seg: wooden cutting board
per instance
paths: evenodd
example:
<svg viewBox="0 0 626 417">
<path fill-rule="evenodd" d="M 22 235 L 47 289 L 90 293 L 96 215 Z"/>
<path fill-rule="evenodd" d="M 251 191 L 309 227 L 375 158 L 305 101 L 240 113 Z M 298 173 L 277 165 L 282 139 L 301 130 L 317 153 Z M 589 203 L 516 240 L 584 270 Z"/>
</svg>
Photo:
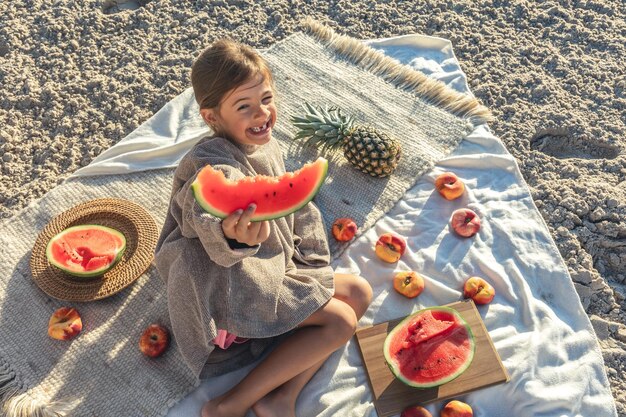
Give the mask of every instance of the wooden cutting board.
<svg viewBox="0 0 626 417">
<path fill-rule="evenodd" d="M 476 307 L 472 300 L 466 300 L 446 305 L 457 310 L 470 326 L 475 337 L 476 349 L 473 360 L 469 368 L 457 378 L 439 387 L 427 389 L 418 389 L 407 386 L 395 378 L 386 364 L 383 353 L 383 344 L 387 335 L 404 317 L 357 330 L 356 335 L 374 398 L 374 403 L 379 417 L 385 417 L 400 413 L 405 408 L 412 405 L 420 405 L 461 395 L 474 390 L 509 381 L 509 376 L 492 342 Z"/>
</svg>

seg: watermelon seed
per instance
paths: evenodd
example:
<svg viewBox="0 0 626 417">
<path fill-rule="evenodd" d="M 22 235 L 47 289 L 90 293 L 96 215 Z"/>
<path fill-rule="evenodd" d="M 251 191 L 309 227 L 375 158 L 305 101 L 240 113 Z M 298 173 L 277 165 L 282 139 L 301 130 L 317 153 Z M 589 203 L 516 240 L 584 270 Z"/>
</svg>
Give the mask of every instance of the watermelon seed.
<svg viewBox="0 0 626 417">
<path fill-rule="evenodd" d="M 293 184 L 291 183 L 288 185 L 291 187 L 293 187 Z"/>
<path fill-rule="evenodd" d="M 274 190 L 273 195 L 273 196 L 277 196 L 275 195 L 277 194 Z"/>
</svg>

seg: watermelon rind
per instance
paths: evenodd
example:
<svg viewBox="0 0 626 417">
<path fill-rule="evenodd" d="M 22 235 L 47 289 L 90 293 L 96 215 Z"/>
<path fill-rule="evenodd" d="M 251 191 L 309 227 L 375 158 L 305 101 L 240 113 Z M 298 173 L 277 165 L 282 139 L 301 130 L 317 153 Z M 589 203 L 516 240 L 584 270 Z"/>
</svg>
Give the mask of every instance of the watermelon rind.
<svg viewBox="0 0 626 417">
<path fill-rule="evenodd" d="M 395 326 L 388 334 L 383 345 L 383 351 L 386 363 L 396 378 L 405 384 L 412 387 L 420 389 L 426 389 L 440 386 L 453 380 L 460 376 L 472 363 L 475 352 L 475 338 L 470 326 L 455 309 L 443 306 L 436 306 L 420 310 L 408 316 Z M 419 383 L 404 377 L 389 354 L 389 346 L 395 333 L 406 326 L 414 317 L 428 310 L 444 311 L 454 315 L 460 324 L 464 326 L 468 334 L 471 345 L 471 351 L 465 363 L 455 372 L 446 377 L 442 378 L 431 383 Z"/>
<path fill-rule="evenodd" d="M 70 275 L 80 278 L 93 278 L 102 275 L 111 269 L 121 260 L 126 248 L 126 239 L 123 233 L 115 229 L 100 225 L 86 224 L 69 227 L 65 229 L 50 239 L 46 248 L 46 256 L 50 264 Z M 66 233 L 78 230 L 88 230 L 90 229 L 99 229 L 118 236 L 124 241 L 123 245 L 119 250 L 116 256 L 111 263 L 97 270 L 86 272 L 81 272 L 69 269 L 55 259 L 52 254 L 53 243 Z"/>
<path fill-rule="evenodd" d="M 265 215 L 255 215 L 249 220 L 252 222 L 256 222 L 281 218 L 297 211 L 310 202 L 315 196 L 324 182 L 328 172 L 328 162 L 324 157 L 320 157 L 309 164 L 314 164 L 323 163 L 322 173 L 319 177 L 315 186 L 307 196 L 300 201 L 300 203 L 286 210 L 276 212 Z M 201 192 L 202 185 L 197 179 L 192 183 L 191 187 L 196 201 L 204 211 L 212 215 L 221 219 L 227 218 L 229 214 L 217 209 L 204 199 Z"/>
</svg>

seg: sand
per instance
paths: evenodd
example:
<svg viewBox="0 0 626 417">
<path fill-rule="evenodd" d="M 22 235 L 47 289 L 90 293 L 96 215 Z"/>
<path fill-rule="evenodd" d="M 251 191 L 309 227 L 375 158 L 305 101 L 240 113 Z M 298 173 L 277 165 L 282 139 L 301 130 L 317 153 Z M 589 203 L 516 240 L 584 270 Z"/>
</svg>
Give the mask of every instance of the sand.
<svg viewBox="0 0 626 417">
<path fill-rule="evenodd" d="M 125 136 L 188 86 L 189 69 L 195 55 L 213 40 L 226 35 L 262 49 L 294 32 L 303 17 L 312 16 L 341 32 L 361 39 L 419 33 L 450 38 L 475 95 L 494 112 L 495 121 L 490 125 L 512 153 L 557 244 L 600 341 L 619 416 L 626 416 L 626 382 L 623 378 L 626 365 L 626 205 L 626 6 L 622 0 L 546 1 L 539 5 L 529 1 L 506 2 L 473 0 L 412 2 L 397 0 L 334 2 L 311 0 L 270 0 L 261 5 L 249 0 L 192 1 L 186 0 L 95 0 L 75 1 L 14 0 L 0 2 L 0 218 L 7 218 L 43 194 Z"/>
</svg>

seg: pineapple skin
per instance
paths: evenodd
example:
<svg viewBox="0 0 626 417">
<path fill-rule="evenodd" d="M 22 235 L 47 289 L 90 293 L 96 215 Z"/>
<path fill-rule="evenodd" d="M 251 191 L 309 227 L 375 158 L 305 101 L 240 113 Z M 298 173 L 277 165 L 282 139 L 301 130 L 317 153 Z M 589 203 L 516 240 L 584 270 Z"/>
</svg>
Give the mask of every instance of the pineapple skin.
<svg viewBox="0 0 626 417">
<path fill-rule="evenodd" d="M 401 148 L 398 142 L 385 133 L 368 126 L 357 126 L 344 138 L 342 146 L 344 157 L 353 165 L 361 171 L 375 177 L 381 178 L 389 176 L 396 168 L 401 155 Z"/>
</svg>

